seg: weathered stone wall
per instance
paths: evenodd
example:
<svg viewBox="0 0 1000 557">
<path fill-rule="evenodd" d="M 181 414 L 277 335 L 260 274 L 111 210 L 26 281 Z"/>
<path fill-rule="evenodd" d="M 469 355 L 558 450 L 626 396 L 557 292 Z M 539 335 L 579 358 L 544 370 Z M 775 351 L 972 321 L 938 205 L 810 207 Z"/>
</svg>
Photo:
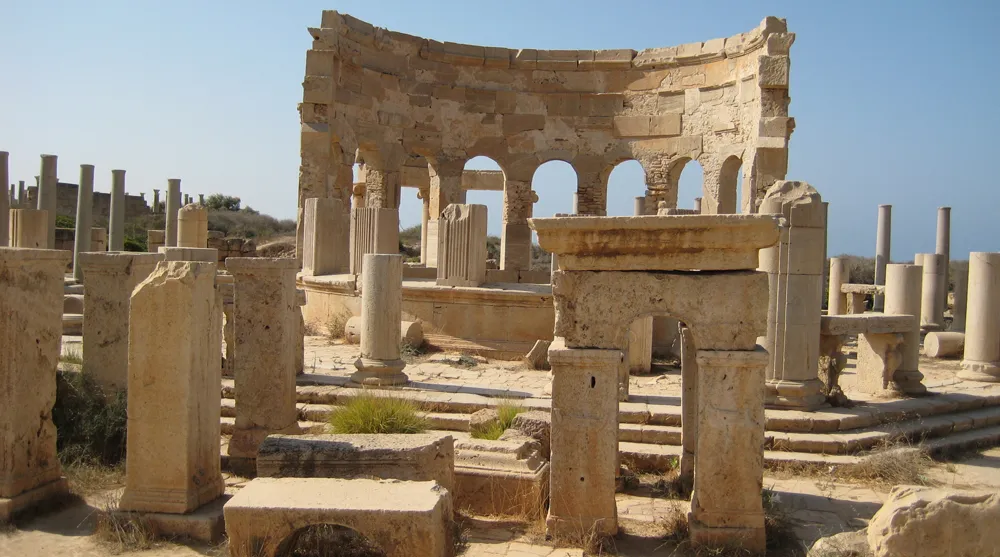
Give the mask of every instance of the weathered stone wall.
<svg viewBox="0 0 1000 557">
<path fill-rule="evenodd" d="M 57 215 L 75 218 L 79 185 L 59 182 L 57 189 Z M 125 218 L 128 220 L 151 213 L 151 209 L 143 195 L 125 195 Z M 111 193 L 93 192 L 93 219 L 107 220 L 110 215 Z M 37 187 L 28 187 L 27 191 L 28 203 L 32 208 L 37 201 Z"/>
</svg>

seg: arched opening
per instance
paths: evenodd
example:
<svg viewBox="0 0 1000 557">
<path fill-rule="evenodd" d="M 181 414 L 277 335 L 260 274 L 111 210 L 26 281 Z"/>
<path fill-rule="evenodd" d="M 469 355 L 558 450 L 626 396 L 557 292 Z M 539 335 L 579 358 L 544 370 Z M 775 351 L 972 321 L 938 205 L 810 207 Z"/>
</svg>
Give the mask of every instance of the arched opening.
<svg viewBox="0 0 1000 557">
<path fill-rule="evenodd" d="M 463 178 L 463 187 L 467 188 L 466 197 L 466 203 L 485 205 L 488 211 L 487 226 L 487 262 L 488 268 L 499 268 L 501 245 L 504 175 L 502 170 L 497 162 L 487 156 L 476 156 L 466 162 Z"/>
<path fill-rule="evenodd" d="M 699 199 L 703 198 L 704 188 L 704 180 L 703 169 L 701 165 L 697 160 L 691 159 L 683 159 L 676 162 L 676 170 L 673 174 L 678 176 L 677 188 L 678 194 L 678 202 L 677 207 L 680 209 L 698 209 L 701 207 Z"/>
<path fill-rule="evenodd" d="M 718 202 L 718 214 L 736 214 L 742 212 L 741 201 L 742 178 L 741 176 L 742 162 L 739 157 L 734 155 L 727 158 L 723 163 L 719 173 Z"/>
<path fill-rule="evenodd" d="M 304 527 L 297 530 L 283 540 L 275 552 L 275 557 L 386 557 L 386 552 L 379 548 L 359 533 L 347 527 L 333 524 L 317 524 Z"/>
<path fill-rule="evenodd" d="M 631 216 L 636 214 L 635 205 L 635 198 L 645 196 L 646 190 L 645 171 L 637 160 L 632 159 L 618 163 L 611 170 L 607 180 L 607 193 L 606 216 Z"/>
<path fill-rule="evenodd" d="M 535 217 L 549 217 L 559 214 L 574 214 L 574 200 L 577 189 L 578 178 L 574 168 L 567 162 L 559 160 L 553 160 L 540 165 L 532 176 L 531 187 L 538 197 L 538 201 L 534 203 L 531 214 Z M 532 231 L 531 269 L 551 269 L 551 256 L 537 245 L 537 235 Z"/>
</svg>

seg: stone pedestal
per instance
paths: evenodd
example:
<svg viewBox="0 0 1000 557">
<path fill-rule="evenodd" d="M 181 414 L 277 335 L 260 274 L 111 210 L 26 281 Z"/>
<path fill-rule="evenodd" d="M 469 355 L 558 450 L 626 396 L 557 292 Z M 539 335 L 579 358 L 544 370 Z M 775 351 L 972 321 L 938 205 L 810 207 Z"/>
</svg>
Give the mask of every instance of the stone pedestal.
<svg viewBox="0 0 1000 557">
<path fill-rule="evenodd" d="M 901 350 L 905 335 L 894 333 L 878 334 L 867 333 L 858 335 L 856 373 L 857 379 L 855 388 L 870 395 L 879 396 L 893 393 L 893 379 L 902 361 Z"/>
<path fill-rule="evenodd" d="M 356 383 L 374 386 L 400 385 L 408 382 L 408 377 L 402 371 L 406 364 L 400 359 L 400 322 L 402 318 L 402 259 L 401 255 L 367 254 L 364 258 L 364 272 L 361 279 L 362 313 L 361 357 L 354 363 L 357 370 L 350 379 Z"/>
<path fill-rule="evenodd" d="M 964 358 L 962 364 L 963 369 L 958 373 L 958 377 L 968 380 L 992 382 L 1000 382 L 1000 253 L 972 252 L 970 256 L 968 286 L 968 312 L 966 322 L 966 332 Z"/>
<path fill-rule="evenodd" d="M 0 151 L 0 185 L 3 189 L 0 193 L 0 247 L 5 247 L 9 245 L 9 215 L 12 196 L 13 198 L 13 186 L 11 186 L 11 193 L 8 195 L 9 174 L 8 165 L 9 153 L 5 151 Z"/>
<path fill-rule="evenodd" d="M 52 250 L 55 246 L 55 224 L 57 213 L 57 188 L 58 184 L 57 171 L 57 157 L 53 155 L 41 155 L 40 175 L 38 179 L 37 202 L 37 209 L 47 211 L 46 232 L 46 247 Z"/>
<path fill-rule="evenodd" d="M 399 254 L 399 227 L 398 210 L 394 209 L 371 207 L 363 207 L 352 210 L 350 236 L 350 274 L 361 274 L 363 270 L 363 262 L 365 254 Z M 432 245 L 431 237 L 428 235 L 428 246 Z M 433 244 L 436 245 L 436 227 Z"/>
<path fill-rule="evenodd" d="M 886 268 L 886 280 L 884 313 L 888 315 L 904 315 L 919 316 L 921 307 L 920 296 L 922 288 L 922 267 L 915 265 L 889 264 Z M 923 374 L 919 372 L 920 328 L 915 321 L 913 329 L 903 334 L 903 343 L 900 349 L 901 362 L 892 377 L 892 383 L 885 387 L 895 391 L 910 394 L 923 394 L 927 388 L 922 384 Z"/>
<path fill-rule="evenodd" d="M 225 265 L 234 278 L 234 372 L 236 399 L 234 432 L 229 445 L 230 465 L 234 472 L 252 475 L 259 444 L 270 433 L 298 433 L 295 382 L 295 361 L 296 337 L 300 332 L 296 314 L 296 299 L 295 276 L 299 266 L 295 258 L 228 258 Z"/>
<path fill-rule="evenodd" d="M 964 332 L 966 327 L 967 311 L 968 281 L 969 274 L 967 268 L 959 268 L 954 275 L 954 298 L 952 315 L 953 319 L 950 330 L 957 332 Z"/>
<path fill-rule="evenodd" d="M 303 243 L 303 262 L 302 273 L 308 276 L 326 275 L 346 273 L 350 271 L 350 244 L 349 213 L 340 200 L 331 198 L 310 198 L 305 201 Z"/>
<path fill-rule="evenodd" d="M 189 204 L 180 209 L 177 216 L 177 247 L 198 248 L 206 248 L 208 235 L 208 212 L 206 208 L 202 206 L 194 204 Z"/>
<path fill-rule="evenodd" d="M 50 233 L 48 227 L 48 212 L 44 210 L 28 209 L 14 209 L 9 211 L 9 241 L 11 247 L 15 247 L 39 249 L 46 249 Z"/>
<path fill-rule="evenodd" d="M 127 388 L 128 366 L 128 346 L 130 297 L 136 285 L 145 280 L 163 258 L 160 254 L 118 252 L 97 253 L 85 251 L 80 258 L 84 275 L 85 290 L 84 305 L 83 342 L 84 361 L 83 372 L 95 380 L 105 389 L 119 390 Z"/>
<path fill-rule="evenodd" d="M 173 247 L 162 246 L 158 248 L 158 253 L 163 255 L 165 261 L 180 261 L 199 262 L 218 263 L 218 250 L 214 248 L 195 248 Z"/>
<path fill-rule="evenodd" d="M 828 315 L 841 315 L 846 313 L 846 305 L 847 301 L 845 295 L 841 291 L 843 284 L 849 282 L 849 271 L 847 259 L 835 257 L 830 259 L 828 298 Z"/>
<path fill-rule="evenodd" d="M 0 332 L 0 419 L 0 496 L 0 523 L 5 523 L 15 514 L 47 499 L 68 492 L 56 451 L 56 431 L 50 414 L 56 398 L 56 372 L 60 351 L 64 283 L 63 276 L 71 255 L 66 251 L 6 248 L 0 247 Z"/>
<path fill-rule="evenodd" d="M 90 252 L 103 252 L 107 251 L 107 230 L 104 228 L 91 228 L 91 235 Z"/>
<path fill-rule="evenodd" d="M 147 230 L 147 251 L 151 253 L 159 253 L 159 248 L 165 246 L 165 230 L 151 230 Z"/>
<path fill-rule="evenodd" d="M 876 245 L 875 276 L 875 285 L 886 285 L 886 265 L 890 262 L 891 248 L 891 205 L 879 205 L 878 210 L 878 215 Z M 873 307 L 874 311 L 882 311 L 884 307 L 884 296 L 880 295 L 876 295 L 874 299 L 874 303 Z"/>
<path fill-rule="evenodd" d="M 180 179 L 168 179 L 168 185 L 166 197 L 165 224 L 165 245 L 171 247 L 177 246 L 177 218 L 181 203 Z"/>
<path fill-rule="evenodd" d="M 78 194 L 75 227 L 73 277 L 78 282 L 83 282 L 83 272 L 80 263 L 80 254 L 91 250 L 92 209 L 93 201 L 94 166 L 85 164 L 80 166 L 80 180 Z"/>
<path fill-rule="evenodd" d="M 112 184 L 110 206 L 109 229 L 109 251 L 124 251 L 124 245 L 125 195 L 125 170 L 116 169 L 112 171 Z"/>
<path fill-rule="evenodd" d="M 529 270 L 531 261 L 531 239 L 532 235 L 530 227 L 524 223 L 504 223 L 502 227 L 501 242 L 501 252 L 500 269 Z"/>
<path fill-rule="evenodd" d="M 753 351 L 721 351 L 701 350 L 697 352 L 698 378 L 698 406 L 696 467 L 689 519 L 692 544 L 713 546 L 732 545 L 737 539 L 744 550 L 763 553 L 765 548 L 764 514 L 761 497 L 763 470 L 764 424 L 764 393 L 761 388 L 769 358 L 763 349 Z"/>
<path fill-rule="evenodd" d="M 627 355 L 628 373 L 633 374 L 643 374 L 651 372 L 653 329 L 653 316 L 638 318 L 629 326 Z"/>
<path fill-rule="evenodd" d="M 548 355 L 552 371 L 550 506 L 546 524 L 550 535 L 578 535 L 593 532 L 603 535 L 613 535 L 618 531 L 615 486 L 618 464 L 618 428 L 614 427 L 618 411 L 618 370 L 625 358 L 620 350 L 568 349 L 562 339 L 556 339 L 550 347 Z"/>
<path fill-rule="evenodd" d="M 944 326 L 944 306 L 941 294 L 944 287 L 946 259 L 943 254 L 920 254 L 921 266 L 923 270 L 922 275 L 921 305 L 920 318 L 921 329 L 926 332 L 943 330 Z"/>
<path fill-rule="evenodd" d="M 483 205 L 451 204 L 445 208 L 438 222 L 437 284 L 445 286 L 479 286 L 486 281 L 486 257 L 487 207 Z"/>
<path fill-rule="evenodd" d="M 151 275 L 136 287 L 131 299 L 128 353 L 128 424 L 126 486 L 119 505 L 121 511 L 169 513 L 188 513 L 222 495 L 225 488 L 220 469 L 219 449 L 221 400 L 218 388 L 221 377 L 219 350 L 221 343 L 221 312 L 217 305 L 215 283 L 216 263 L 172 261 L 159 263 Z"/>
</svg>

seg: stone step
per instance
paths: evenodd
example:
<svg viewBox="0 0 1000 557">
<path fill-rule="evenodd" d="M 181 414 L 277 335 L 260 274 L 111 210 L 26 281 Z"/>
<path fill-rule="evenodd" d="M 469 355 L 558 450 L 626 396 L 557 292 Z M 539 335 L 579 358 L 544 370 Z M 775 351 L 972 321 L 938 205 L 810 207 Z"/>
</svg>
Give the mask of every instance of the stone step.
<svg viewBox="0 0 1000 557">
<path fill-rule="evenodd" d="M 302 433 L 313 434 L 320 434 L 328 432 L 326 423 L 321 422 L 298 421 L 299 425 L 302 430 Z M 232 436 L 235 424 L 235 418 L 229 417 L 220 417 L 221 427 L 221 434 L 225 437 Z"/>
</svg>

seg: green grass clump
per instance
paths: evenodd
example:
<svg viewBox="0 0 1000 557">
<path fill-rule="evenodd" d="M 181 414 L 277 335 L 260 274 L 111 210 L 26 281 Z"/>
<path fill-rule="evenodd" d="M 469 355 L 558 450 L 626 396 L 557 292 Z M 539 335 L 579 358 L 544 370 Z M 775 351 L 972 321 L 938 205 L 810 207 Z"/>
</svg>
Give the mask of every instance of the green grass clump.
<svg viewBox="0 0 1000 557">
<path fill-rule="evenodd" d="M 485 428 L 480 430 L 472 431 L 471 436 L 478 439 L 495 440 L 499 439 L 504 432 L 511 427 L 516 416 L 525 410 L 519 402 L 511 400 L 503 400 L 495 408 L 498 414 L 498 419 L 490 424 Z"/>
<path fill-rule="evenodd" d="M 79 365 L 83 365 L 83 360 L 79 350 L 71 349 L 66 352 L 60 355 L 59 361 L 63 363 Z"/>
<path fill-rule="evenodd" d="M 91 377 L 78 372 L 58 371 L 56 385 L 56 401 L 52 411 L 52 418 L 57 430 L 57 450 L 63 463 L 68 464 L 78 461 L 90 462 L 106 466 L 114 466 L 124 459 L 126 449 L 127 397 L 125 391 L 105 392 Z"/>
<path fill-rule="evenodd" d="M 391 396 L 362 393 L 333 411 L 330 418 L 330 425 L 333 432 L 341 434 L 389 434 L 393 433 L 412 434 L 424 432 L 428 427 L 426 419 L 420 415 L 417 405 L 408 400 Z"/>
</svg>

